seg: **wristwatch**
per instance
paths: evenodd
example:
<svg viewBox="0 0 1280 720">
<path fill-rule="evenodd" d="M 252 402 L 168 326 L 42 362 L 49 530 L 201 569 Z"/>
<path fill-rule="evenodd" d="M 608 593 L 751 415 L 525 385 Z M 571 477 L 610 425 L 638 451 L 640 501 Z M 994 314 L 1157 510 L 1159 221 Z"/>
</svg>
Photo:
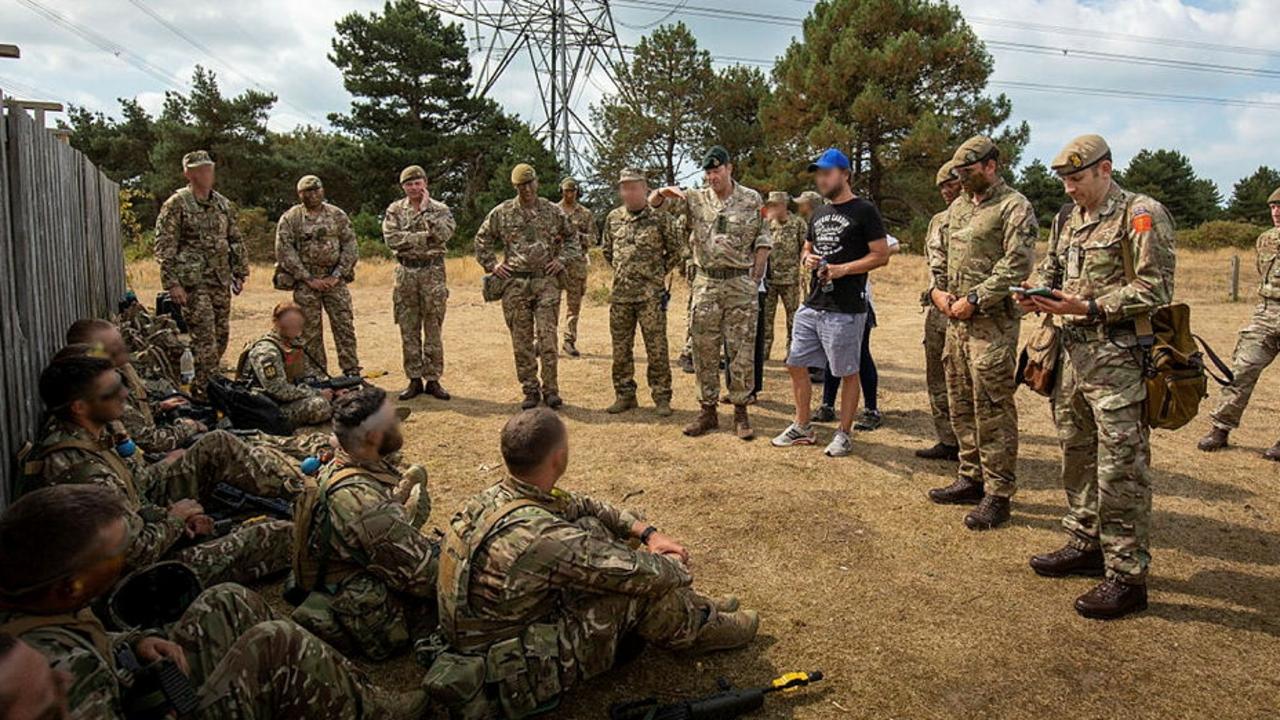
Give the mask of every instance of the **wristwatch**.
<svg viewBox="0 0 1280 720">
<path fill-rule="evenodd" d="M 658 532 L 657 528 L 651 525 L 644 529 L 639 538 L 641 543 L 647 546 L 652 536 Z"/>
<path fill-rule="evenodd" d="M 1089 318 L 1093 318 L 1095 319 L 1100 318 L 1101 312 L 1095 299 L 1090 297 L 1087 304 L 1088 309 L 1087 312 Z"/>
<path fill-rule="evenodd" d="M 967 294 L 966 298 L 969 304 L 974 306 L 976 308 L 979 303 L 979 298 L 978 294 L 976 290 L 972 290 Z"/>
</svg>

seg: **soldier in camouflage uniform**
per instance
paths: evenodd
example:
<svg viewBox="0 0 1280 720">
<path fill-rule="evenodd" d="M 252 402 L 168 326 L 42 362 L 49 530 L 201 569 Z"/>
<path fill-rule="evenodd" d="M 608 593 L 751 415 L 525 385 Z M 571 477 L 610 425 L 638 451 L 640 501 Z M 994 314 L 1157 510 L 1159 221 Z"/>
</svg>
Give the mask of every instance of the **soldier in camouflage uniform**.
<svg viewBox="0 0 1280 720">
<path fill-rule="evenodd" d="M 1233 381 L 1222 389 L 1222 399 L 1210 417 L 1214 427 L 1197 443 L 1200 450 L 1209 452 L 1226 447 L 1230 431 L 1237 428 L 1257 382 L 1263 372 L 1280 354 L 1280 189 L 1276 189 L 1267 199 L 1274 227 L 1261 234 L 1256 241 L 1256 261 L 1260 279 L 1258 291 L 1259 300 L 1250 323 L 1240 330 L 1233 358 Z M 1262 454 L 1267 460 L 1280 461 L 1280 439 Z"/>
<path fill-rule="evenodd" d="M 752 641 L 760 624 L 757 612 L 738 610 L 736 598 L 710 599 L 691 588 L 688 551 L 632 512 L 555 487 L 569 463 L 566 427 L 553 412 L 540 408 L 514 416 L 504 427 L 501 444 L 509 476 L 468 501 L 449 523 L 440 565 L 439 600 L 441 628 L 452 651 L 487 657 L 485 682 L 494 686 L 505 717 L 519 718 L 554 705 L 562 692 L 635 656 L 644 640 L 671 650 L 702 652 L 743 647 Z"/>
<path fill-rule="evenodd" d="M 457 226 L 448 206 L 430 197 L 425 170 L 413 164 L 400 173 L 400 184 L 407 196 L 392 203 L 386 210 L 382 227 L 384 240 L 395 256 L 398 264 L 395 271 L 396 283 L 393 295 L 396 321 L 401 330 L 403 362 L 409 384 L 399 396 L 400 400 L 409 400 L 425 392 L 440 400 L 449 400 L 451 396 L 440 383 L 444 367 L 442 328 L 449 293 L 446 281 L 445 258 L 448 243 Z"/>
<path fill-rule="evenodd" d="M 88 606 L 97 597 L 107 592 L 120 576 L 128 531 L 118 499 L 98 487 L 59 487 L 42 490 L 20 500 L 0 518 L 0 632 L 15 635 L 41 652 L 52 667 L 67 674 L 66 697 L 74 718 L 124 718 L 124 698 L 133 682 L 131 673 L 117 664 L 117 653 L 128 648 L 142 664 L 168 658 L 190 678 L 197 691 L 200 708 L 191 717 L 207 720 L 301 719 L 318 717 L 391 719 L 425 717 L 430 706 L 423 691 L 396 693 L 377 688 L 362 672 L 325 643 L 289 621 L 276 619 L 268 604 L 255 593 L 235 584 L 218 584 L 204 591 L 167 632 L 153 631 L 108 632 Z M 63 553 L 54 557 L 40 539 L 44 533 L 56 533 Z"/>
<path fill-rule="evenodd" d="M 121 311 L 115 321 L 131 354 L 130 363 L 137 371 L 148 391 L 159 394 L 170 394 L 176 392 L 182 383 L 179 370 L 182 354 L 189 348 L 189 344 L 181 338 L 176 322 L 170 317 L 152 315 L 139 301 L 131 289 L 126 295 Z"/>
<path fill-rule="evenodd" d="M 708 186 L 685 192 L 674 186 L 659 189 L 650 194 L 650 204 L 658 208 L 671 198 L 674 214 L 683 220 L 690 233 L 693 261 L 698 271 L 693 286 L 693 312 L 694 364 L 698 378 L 701 414 L 683 430 L 687 436 L 700 436 L 718 427 L 719 369 L 722 349 L 727 356 L 727 367 L 730 373 L 729 398 L 734 407 L 735 434 L 744 441 L 754 438 L 746 407 L 752 391 L 755 336 L 757 327 L 757 287 L 764 274 L 772 243 L 768 227 L 762 216 L 762 200 L 757 192 L 738 184 L 732 177 L 733 166 L 725 148 L 716 145 L 702 158 Z"/>
<path fill-rule="evenodd" d="M 369 387 L 345 395 L 336 404 L 334 427 L 341 445 L 332 462 L 322 470 L 313 491 L 305 492 L 300 502 L 311 505 L 299 509 L 294 561 L 294 584 L 309 596 L 292 615 L 296 621 L 347 654 L 357 653 L 381 661 L 405 649 L 411 641 L 426 637 L 435 627 L 435 595 L 439 546 L 424 532 L 431 508 L 425 471 L 415 466 L 402 475 L 386 458 L 400 449 L 403 439 L 394 406 L 381 388 Z"/>
<path fill-rule="evenodd" d="M 614 269 L 610 311 L 610 330 L 613 342 L 612 375 L 616 399 L 606 412 L 619 413 L 637 407 L 633 344 L 638 324 L 647 354 L 647 379 L 659 416 L 671 416 L 672 379 L 667 338 L 667 321 L 664 278 L 683 263 L 683 243 L 668 215 L 655 210 L 647 205 L 648 185 L 644 172 L 624 168 L 619 177 L 619 193 L 623 204 L 610 212 L 606 218 L 602 240 L 604 259 Z"/>
<path fill-rule="evenodd" d="M 131 541 L 125 556 L 130 567 L 140 567 L 164 558 L 186 563 L 207 583 L 229 580 L 250 581 L 282 570 L 288 563 L 291 524 L 282 520 L 242 527 L 233 533 L 182 549 L 174 548 L 183 537 L 209 535 L 214 527 L 197 500 L 207 498 L 216 484 L 223 481 L 252 494 L 280 497 L 301 481 L 301 474 L 289 459 L 268 449 L 250 448 L 225 431 L 207 433 L 175 459 L 151 465 L 126 435 L 115 439 L 107 432 L 108 424 L 119 420 L 123 409 L 125 389 L 109 360 L 77 354 L 57 357 L 41 375 L 41 395 L 52 416 L 34 449 L 23 458 L 22 492 L 58 484 L 90 484 L 108 488 L 125 500 L 130 511 Z"/>
<path fill-rule="evenodd" d="M 154 252 L 160 266 L 161 282 L 176 303 L 184 308 L 184 316 L 189 326 L 195 363 L 193 394 L 202 398 L 208 381 L 217 371 L 228 344 L 231 293 L 239 294 L 249 274 L 248 258 L 242 244 L 234 210 L 228 199 L 213 190 L 214 164 L 206 151 L 193 151 L 183 157 L 183 170 L 189 184 L 176 192 L 163 204 L 157 217 Z"/>
<path fill-rule="evenodd" d="M 975 530 L 991 529 L 1009 521 L 1010 499 L 1015 492 L 1018 431 L 1014 379 L 1020 316 L 1007 288 L 1026 280 L 1034 264 L 1034 244 L 1038 237 L 1037 217 L 1029 201 L 998 178 L 999 153 L 993 141 L 977 135 L 964 142 L 953 155 L 954 169 L 965 190 L 947 209 L 948 238 L 945 249 L 933 248 L 930 263 L 933 282 L 929 297 L 936 308 L 949 317 L 944 364 L 952 424 L 958 439 L 960 465 L 957 479 L 949 487 L 930 490 L 930 499 L 941 504 L 978 504 L 964 519 L 966 527 Z"/>
<path fill-rule="evenodd" d="M 1173 220 L 1164 207 L 1150 197 L 1125 191 L 1112 180 L 1111 150 L 1101 136 L 1087 134 L 1070 141 L 1052 162 L 1075 206 L 1064 220 L 1056 221 L 1047 255 L 1039 265 L 1035 286 L 1054 288 L 1054 298 L 1020 296 L 1023 310 L 1050 313 L 1059 327 L 1060 350 L 1051 405 L 1063 454 L 1061 475 L 1069 506 L 1062 523 L 1070 538 L 1064 548 L 1031 558 L 1032 569 L 1044 576 L 1106 575 L 1106 580 L 1076 600 L 1076 611 L 1089 618 L 1114 618 L 1146 608 L 1151 502 L 1150 446 L 1144 411 L 1146 393 L 1143 356 L 1136 322 L 1173 299 L 1175 261 Z M 1125 264 L 1133 266 L 1131 280 Z"/>
<path fill-rule="evenodd" d="M 558 391 L 556 325 L 558 321 L 560 286 L 558 277 L 565 269 L 564 245 L 577 231 L 557 206 L 537 195 L 537 177 L 533 166 L 522 163 L 513 168 L 510 178 L 518 197 L 503 202 L 490 211 L 477 233 L 474 242 L 476 258 L 485 271 L 505 280 L 502 298 L 504 317 L 511 334 L 517 374 L 524 394 L 522 408 L 533 408 L 542 400 L 554 410 L 563 404 Z M 496 259 L 499 248 L 503 253 L 503 261 Z M 539 359 L 541 363 L 541 388 L 539 384 Z"/>
<path fill-rule="evenodd" d="M 938 443 L 930 448 L 917 450 L 914 455 L 926 459 L 958 460 L 959 446 L 951 423 L 943 358 L 948 324 L 948 317 L 934 305 L 931 299 L 932 284 L 922 295 L 922 304 L 926 309 L 923 344 L 925 353 L 926 379 L 930 408 Z M 946 259 L 947 223 L 948 210 L 944 209 L 931 218 L 925 236 L 925 255 L 931 263 L 944 263 Z M 961 192 L 960 181 L 953 171 L 953 161 L 947 161 L 938 171 L 935 181 L 943 200 L 949 206 Z M 946 273 L 941 265 L 930 273 L 932 278 L 942 278 Z"/>
<path fill-rule="evenodd" d="M 358 255 L 357 239 L 345 212 L 324 200 L 323 186 L 318 176 L 308 175 L 299 180 L 296 188 L 301 203 L 293 206 L 282 215 L 277 224 L 275 245 L 277 268 L 274 283 L 279 289 L 293 289 L 293 301 L 302 309 L 305 321 L 303 336 L 308 355 L 321 371 L 328 373 L 327 356 L 324 345 L 323 314 L 327 314 L 333 331 L 340 369 L 347 375 L 359 375 L 361 368 L 358 360 L 351 294 L 346 284 L 354 280 L 354 270 Z"/>
<path fill-rule="evenodd" d="M 598 235 L 594 217 L 591 211 L 578 202 L 580 189 L 576 179 L 569 177 L 562 180 L 560 185 L 562 199 L 558 206 L 567 217 L 575 232 L 565 240 L 563 254 L 565 260 L 565 271 L 560 275 L 565 294 L 566 318 L 563 347 L 566 354 L 577 358 L 580 354 L 576 347 L 578 324 L 582 301 L 586 288 L 589 266 L 589 248 L 596 244 Z"/>
<path fill-rule="evenodd" d="M 311 363 L 309 354 L 300 342 L 305 315 L 302 309 L 293 303 L 285 302 L 277 305 L 273 311 L 273 329 L 264 336 L 248 345 L 242 353 L 237 364 L 237 378 L 257 388 L 277 403 L 285 417 L 295 426 L 312 425 L 327 422 L 332 416 L 331 402 L 334 396 L 334 390 L 313 388 L 300 381 L 321 373 Z"/>
<path fill-rule="evenodd" d="M 769 233 L 774 245 L 769 255 L 766 299 L 764 309 L 764 327 L 763 354 L 765 360 L 770 357 L 773 342 L 774 320 L 779 301 L 783 305 L 787 329 L 787 340 L 786 349 L 790 347 L 795 312 L 799 308 L 800 256 L 808 230 L 808 223 L 803 217 L 789 213 L 790 196 L 785 192 L 775 191 L 769 194 L 766 204 Z"/>
</svg>

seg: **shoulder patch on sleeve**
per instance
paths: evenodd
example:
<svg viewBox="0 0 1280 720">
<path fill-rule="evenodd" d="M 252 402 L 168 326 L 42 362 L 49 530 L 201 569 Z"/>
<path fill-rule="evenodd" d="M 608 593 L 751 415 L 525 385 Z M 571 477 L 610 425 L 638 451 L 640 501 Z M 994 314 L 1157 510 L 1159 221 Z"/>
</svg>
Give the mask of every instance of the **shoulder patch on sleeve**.
<svg viewBox="0 0 1280 720">
<path fill-rule="evenodd" d="M 263 375 L 268 379 L 274 379 L 277 375 L 277 370 L 274 363 L 266 363 L 263 367 Z"/>
<path fill-rule="evenodd" d="M 1154 224 L 1153 216 L 1150 211 L 1145 207 L 1139 206 L 1134 209 L 1132 213 L 1131 225 L 1133 230 L 1140 233 L 1152 231 Z"/>
</svg>

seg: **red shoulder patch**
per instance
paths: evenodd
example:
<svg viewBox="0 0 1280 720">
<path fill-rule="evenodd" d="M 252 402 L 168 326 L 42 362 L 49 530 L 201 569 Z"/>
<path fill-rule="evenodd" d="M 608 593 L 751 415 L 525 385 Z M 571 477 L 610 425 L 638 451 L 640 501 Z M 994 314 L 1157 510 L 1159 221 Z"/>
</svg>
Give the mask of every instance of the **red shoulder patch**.
<svg viewBox="0 0 1280 720">
<path fill-rule="evenodd" d="M 1132 228 L 1136 233 L 1150 232 L 1153 228 L 1153 216 L 1148 212 L 1142 211 L 1134 214 L 1132 218 Z"/>
</svg>

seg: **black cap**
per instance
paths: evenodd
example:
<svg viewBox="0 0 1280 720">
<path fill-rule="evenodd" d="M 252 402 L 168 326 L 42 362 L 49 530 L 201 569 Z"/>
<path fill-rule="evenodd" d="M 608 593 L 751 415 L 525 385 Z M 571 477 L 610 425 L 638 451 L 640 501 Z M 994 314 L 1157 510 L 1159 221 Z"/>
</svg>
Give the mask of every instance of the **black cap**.
<svg viewBox="0 0 1280 720">
<path fill-rule="evenodd" d="M 730 157 L 728 151 L 723 146 L 717 145 L 709 149 L 703 157 L 702 162 L 702 168 L 705 170 L 713 169 L 730 163 Z"/>
</svg>

